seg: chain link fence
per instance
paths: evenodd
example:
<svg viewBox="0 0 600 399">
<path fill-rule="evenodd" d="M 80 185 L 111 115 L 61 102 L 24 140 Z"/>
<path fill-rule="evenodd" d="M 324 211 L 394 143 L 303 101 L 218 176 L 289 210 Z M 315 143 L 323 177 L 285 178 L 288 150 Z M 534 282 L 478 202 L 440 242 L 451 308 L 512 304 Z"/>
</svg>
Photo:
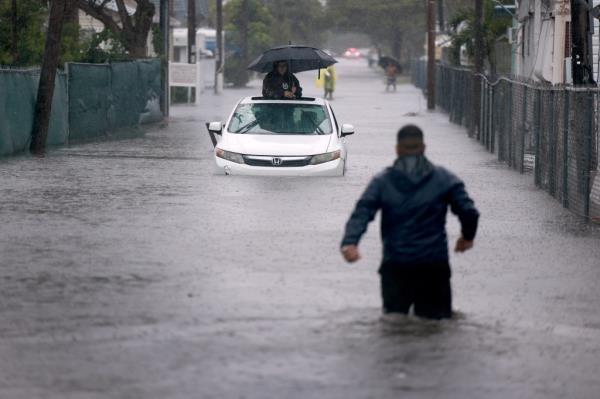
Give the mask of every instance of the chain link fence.
<svg viewBox="0 0 600 399">
<path fill-rule="evenodd" d="M 562 203 L 564 207 L 588 220 L 600 218 L 600 183 L 597 178 L 600 105 L 600 90 L 593 88 L 581 88 L 533 84 L 505 78 L 492 81 L 485 77 L 477 77 L 481 82 L 481 111 L 479 115 L 479 130 L 475 136 L 487 150 L 497 155 L 499 160 L 522 173 L 531 173 L 537 186 L 545 190 Z M 450 121 L 470 129 L 474 119 L 472 95 L 473 75 L 469 69 L 437 65 L 436 76 L 436 105 L 448 113 Z M 412 83 L 426 91 L 426 62 L 416 61 L 412 68 Z"/>
</svg>

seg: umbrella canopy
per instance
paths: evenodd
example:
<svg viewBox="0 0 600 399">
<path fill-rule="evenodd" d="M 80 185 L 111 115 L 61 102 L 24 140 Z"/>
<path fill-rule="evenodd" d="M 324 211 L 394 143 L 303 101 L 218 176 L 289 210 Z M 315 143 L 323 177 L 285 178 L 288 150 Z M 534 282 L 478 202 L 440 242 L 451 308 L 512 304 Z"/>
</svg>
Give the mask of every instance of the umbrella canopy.
<svg viewBox="0 0 600 399">
<path fill-rule="evenodd" d="M 385 69 L 390 64 L 394 64 L 399 71 L 401 69 L 401 65 L 399 61 L 392 57 L 386 56 L 382 56 L 379 60 L 378 64 L 380 67 Z"/>
<path fill-rule="evenodd" d="M 288 61 L 290 73 L 294 73 L 325 68 L 337 62 L 335 59 L 319 49 L 306 46 L 288 45 L 270 49 L 266 51 L 249 65 L 247 69 L 262 73 L 267 73 L 273 71 L 273 63 L 279 61 Z"/>
</svg>

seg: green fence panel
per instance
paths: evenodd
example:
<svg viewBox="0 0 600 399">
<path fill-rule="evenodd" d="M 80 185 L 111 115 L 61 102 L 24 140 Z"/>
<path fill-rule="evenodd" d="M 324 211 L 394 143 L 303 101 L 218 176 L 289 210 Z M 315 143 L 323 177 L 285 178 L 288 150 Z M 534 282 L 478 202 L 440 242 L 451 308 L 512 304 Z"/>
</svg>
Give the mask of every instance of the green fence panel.
<svg viewBox="0 0 600 399">
<path fill-rule="evenodd" d="M 145 121 L 150 122 L 162 119 L 158 106 L 161 89 L 161 66 L 159 60 L 142 60 L 129 62 L 110 64 L 69 64 L 68 75 L 61 72 L 57 73 L 47 143 L 51 146 L 63 145 L 68 141 L 87 140 L 112 135 L 127 134 L 127 129 L 136 126 Z M 31 140 L 35 103 L 39 78 L 39 70 L 0 69 L 0 156 L 8 155 L 28 150 Z"/>
<path fill-rule="evenodd" d="M 39 70 L 0 70 L 0 156 L 10 155 L 28 150 L 31 140 L 31 132 L 33 124 L 34 112 L 39 76 Z M 68 107 L 66 83 L 66 75 L 58 73 L 56 80 L 47 143 L 51 145 L 61 145 L 67 141 L 68 133 Z"/>
<path fill-rule="evenodd" d="M 68 96 L 67 83 L 67 76 L 63 73 L 59 73 L 56 78 L 52 106 L 47 143 L 50 146 L 56 146 L 65 144 L 68 140 L 69 132 Z"/>
<path fill-rule="evenodd" d="M 160 99 L 162 90 L 161 85 L 161 62 L 157 59 L 150 60 L 137 61 L 138 71 L 138 76 L 141 81 L 140 85 L 144 88 L 145 100 L 143 112 L 141 116 L 141 122 L 144 123 L 156 122 L 162 120 L 162 114 L 160 110 Z"/>
<path fill-rule="evenodd" d="M 69 110 L 70 140 L 87 140 L 106 135 L 110 129 L 109 116 L 109 107 L 112 102 L 110 81 L 111 75 L 109 65 L 101 64 L 69 64 L 68 70 L 69 74 Z"/>
<path fill-rule="evenodd" d="M 34 80 L 29 72 L 3 71 L 0 74 L 0 155 L 8 155 L 26 150 L 29 146 L 33 119 L 34 95 Z"/>
<path fill-rule="evenodd" d="M 128 129 L 139 125 L 142 120 L 155 121 L 157 117 L 153 119 L 143 117 L 150 113 L 149 108 L 158 103 L 161 90 L 161 69 L 159 60 L 141 60 L 109 64 L 69 64 L 69 100 L 70 138 L 75 141 L 107 136 L 128 135 Z"/>
<path fill-rule="evenodd" d="M 142 61 L 138 61 L 137 64 L 139 72 L 139 76 L 141 80 L 141 85 L 145 86 L 147 96 L 159 96 L 161 92 L 161 65 L 159 60 L 144 60 Z"/>
<path fill-rule="evenodd" d="M 118 129 L 137 125 L 139 121 L 139 116 L 142 112 L 145 104 L 143 89 L 138 76 L 138 69 L 135 62 L 124 62 L 120 63 L 111 64 L 111 76 L 112 74 L 111 86 L 113 103 L 111 105 L 111 118 L 114 124 L 114 127 Z"/>
</svg>

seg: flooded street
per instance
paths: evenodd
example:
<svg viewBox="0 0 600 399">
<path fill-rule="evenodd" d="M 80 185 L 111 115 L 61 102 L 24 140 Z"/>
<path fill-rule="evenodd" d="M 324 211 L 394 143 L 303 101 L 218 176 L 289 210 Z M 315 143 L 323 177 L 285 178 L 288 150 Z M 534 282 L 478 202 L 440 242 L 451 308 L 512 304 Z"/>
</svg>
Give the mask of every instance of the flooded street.
<svg viewBox="0 0 600 399">
<path fill-rule="evenodd" d="M 548 195 L 534 187 L 532 175 L 520 175 L 504 166 L 442 113 L 427 114 L 421 93 L 410 84 L 399 85 L 397 93 L 384 93 L 383 77 L 360 61 L 341 61 L 333 108 L 340 123 L 354 123 L 357 134 L 348 138 L 348 168 L 345 178 L 260 178 L 215 175 L 211 142 L 205 128 L 206 121 L 225 120 L 240 97 L 259 93 L 257 83 L 244 90 L 229 90 L 217 97 L 206 91 L 199 106 L 173 106 L 168 127 L 153 127 L 142 138 L 77 145 L 52 151 L 44 158 L 12 157 L 0 161 L 0 399 L 120 398 L 468 398 L 594 398 L 600 390 L 600 234 L 597 228 L 583 225 Z M 378 269 L 381 252 L 378 229 L 374 223 L 362 242 L 363 259 L 354 266 L 344 263 L 338 251 L 344 223 L 369 179 L 394 159 L 395 132 L 404 123 L 416 123 L 424 129 L 429 158 L 461 175 L 482 214 L 474 251 L 452 258 L 455 320 L 438 323 L 415 320 L 381 321 Z M 298 75 L 308 95 L 321 95 L 314 83 L 315 72 Z M 459 224 L 453 218 L 448 226 L 451 243 L 459 236 Z"/>
</svg>

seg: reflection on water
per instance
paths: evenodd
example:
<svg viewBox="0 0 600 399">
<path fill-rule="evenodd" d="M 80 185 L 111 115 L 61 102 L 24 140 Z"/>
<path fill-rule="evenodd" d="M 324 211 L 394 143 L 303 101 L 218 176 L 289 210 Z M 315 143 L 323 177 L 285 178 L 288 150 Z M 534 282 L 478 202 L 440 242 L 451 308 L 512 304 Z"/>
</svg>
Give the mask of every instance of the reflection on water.
<svg viewBox="0 0 600 399">
<path fill-rule="evenodd" d="M 438 334 L 442 332 L 446 326 L 452 320 L 441 321 L 424 319 L 408 315 L 389 313 L 391 314 L 385 314 L 380 317 L 380 322 L 381 330 L 384 335 L 405 335 L 410 336 L 423 337 Z"/>
<path fill-rule="evenodd" d="M 402 336 L 409 338 L 424 338 L 449 333 L 457 333 L 485 329 L 485 326 L 471 319 L 462 311 L 454 310 L 452 319 L 434 320 L 417 317 L 411 314 L 407 315 L 396 313 L 382 314 L 379 308 L 350 309 L 346 311 L 338 312 L 333 315 L 328 315 L 328 329 L 335 329 L 339 331 L 352 332 L 364 337 L 369 336 L 373 337 Z"/>
</svg>

